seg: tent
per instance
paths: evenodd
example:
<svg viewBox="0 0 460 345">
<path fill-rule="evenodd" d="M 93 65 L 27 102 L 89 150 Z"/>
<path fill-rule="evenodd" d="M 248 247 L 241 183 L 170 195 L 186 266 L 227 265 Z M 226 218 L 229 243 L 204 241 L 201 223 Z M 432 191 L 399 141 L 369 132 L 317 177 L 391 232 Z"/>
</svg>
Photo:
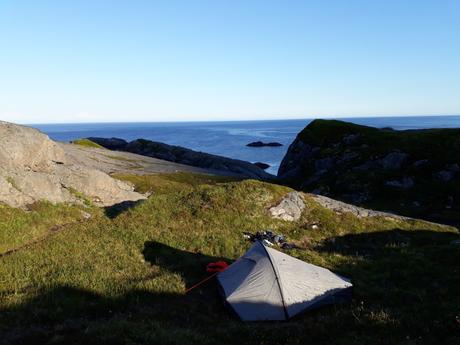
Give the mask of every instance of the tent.
<svg viewBox="0 0 460 345">
<path fill-rule="evenodd" d="M 349 280 L 333 273 L 326 269 L 307 263 L 264 245 L 261 241 L 257 241 L 244 255 L 217 276 L 221 289 L 227 303 L 243 321 L 286 320 L 304 311 L 324 305 L 339 302 L 351 298 L 352 285 Z"/>
</svg>

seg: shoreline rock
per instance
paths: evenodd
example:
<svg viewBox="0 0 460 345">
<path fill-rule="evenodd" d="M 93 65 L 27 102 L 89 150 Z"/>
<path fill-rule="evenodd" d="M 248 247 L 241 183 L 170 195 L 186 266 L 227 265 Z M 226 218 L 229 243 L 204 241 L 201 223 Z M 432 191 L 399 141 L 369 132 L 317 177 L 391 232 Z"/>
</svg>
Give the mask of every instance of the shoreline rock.
<svg viewBox="0 0 460 345">
<path fill-rule="evenodd" d="M 267 180 L 274 180 L 276 176 L 269 174 L 259 167 L 249 162 L 192 150 L 184 147 L 165 144 L 166 143 L 157 142 L 144 139 L 138 139 L 128 142 L 118 138 L 110 138 L 110 139 L 94 137 L 88 139 L 108 149 L 115 147 L 120 151 L 125 151 L 141 155 L 160 159 L 173 162 L 197 167 L 230 173 L 240 177 Z"/>
<path fill-rule="evenodd" d="M 283 144 L 276 142 L 271 142 L 265 143 L 261 141 L 256 141 L 254 142 L 249 143 L 245 146 L 250 147 L 278 147 L 283 146 Z"/>
</svg>

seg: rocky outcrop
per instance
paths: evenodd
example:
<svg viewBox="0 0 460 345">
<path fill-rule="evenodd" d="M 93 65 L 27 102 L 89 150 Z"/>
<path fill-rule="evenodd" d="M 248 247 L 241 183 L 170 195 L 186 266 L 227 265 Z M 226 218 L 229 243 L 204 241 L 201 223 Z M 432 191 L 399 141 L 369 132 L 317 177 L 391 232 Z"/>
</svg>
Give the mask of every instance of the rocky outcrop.
<svg viewBox="0 0 460 345">
<path fill-rule="evenodd" d="M 39 200 L 47 200 L 54 203 L 61 202 L 82 202 L 82 198 L 87 197 L 97 204 L 103 206 L 108 206 L 129 200 L 133 201 L 145 198 L 142 194 L 134 192 L 132 186 L 112 178 L 104 172 L 78 164 L 66 154 L 62 147 L 37 130 L 27 127 L 0 121 L 0 201 L 14 207 L 21 207 Z"/>
<path fill-rule="evenodd" d="M 294 221 L 299 220 L 305 207 L 304 198 L 302 194 L 298 192 L 290 192 L 283 198 L 279 204 L 269 209 L 269 212 L 273 218 L 281 219 L 287 221 Z"/>
<path fill-rule="evenodd" d="M 88 138 L 92 141 L 106 148 L 112 148 L 116 147 L 117 150 L 125 151 L 137 154 L 201 168 L 223 172 L 229 175 L 258 179 L 271 180 L 275 177 L 254 164 L 245 161 L 199 152 L 179 146 L 175 146 L 143 139 L 139 139 L 129 142 L 125 142 L 125 145 L 122 145 L 123 140 L 115 138 L 108 139 L 102 138 Z"/>
<path fill-rule="evenodd" d="M 284 145 L 282 144 L 277 142 L 273 142 L 265 143 L 261 141 L 255 141 L 257 142 L 252 142 L 247 144 L 246 146 L 251 147 L 279 147 Z"/>
<path fill-rule="evenodd" d="M 460 222 L 460 129 L 438 129 L 401 131 L 373 128 L 335 120 L 314 120 L 293 141 L 280 165 L 277 177 L 286 184 L 301 190 L 320 193 L 347 202 L 373 207 L 377 205 L 383 209 L 436 221 L 446 222 Z"/>
<path fill-rule="evenodd" d="M 384 217 L 388 217 L 398 219 L 408 219 L 405 217 L 386 212 L 377 211 L 364 208 L 360 207 L 333 199 L 320 195 L 312 195 L 313 199 L 324 208 L 331 210 L 338 214 L 350 213 L 360 218 L 373 217 L 378 217 L 376 216 Z"/>
</svg>

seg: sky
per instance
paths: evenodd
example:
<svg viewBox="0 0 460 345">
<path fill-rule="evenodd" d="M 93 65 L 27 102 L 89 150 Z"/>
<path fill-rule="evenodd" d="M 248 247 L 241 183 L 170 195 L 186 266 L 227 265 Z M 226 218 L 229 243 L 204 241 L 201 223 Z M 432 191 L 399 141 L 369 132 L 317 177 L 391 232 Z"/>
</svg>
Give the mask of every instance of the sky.
<svg viewBox="0 0 460 345">
<path fill-rule="evenodd" d="M 110 122 L 281 119 L 354 116 L 460 114 L 460 1 L 454 0 L 360 0 L 297 1 L 293 0 L 163 0 L 116 0 L 42 1 L 0 0 L 0 120 L 22 123 Z"/>
</svg>

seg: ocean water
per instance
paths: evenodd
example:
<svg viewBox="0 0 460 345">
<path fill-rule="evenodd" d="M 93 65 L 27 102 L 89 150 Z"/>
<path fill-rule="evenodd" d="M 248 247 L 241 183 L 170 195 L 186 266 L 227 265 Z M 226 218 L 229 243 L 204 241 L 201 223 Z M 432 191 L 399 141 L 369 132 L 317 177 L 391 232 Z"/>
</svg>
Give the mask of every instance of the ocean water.
<svg viewBox="0 0 460 345">
<path fill-rule="evenodd" d="M 142 138 L 185 147 L 195 150 L 253 162 L 264 162 L 271 166 L 267 171 L 275 175 L 290 143 L 296 138 L 296 136 L 312 119 L 298 120 L 240 121 L 216 122 L 136 123 L 94 123 L 72 124 L 42 124 L 32 125 L 50 136 L 54 140 L 67 142 L 75 139 L 93 136 L 100 137 L 116 137 L 131 140 Z M 460 127 L 460 116 L 413 116 L 409 117 L 387 117 L 347 118 L 341 119 L 359 124 L 377 127 L 391 127 L 397 130 L 429 128 L 451 128 Z M 266 142 L 280 142 L 285 146 L 279 147 L 268 147 L 256 148 L 246 147 L 247 143 L 260 140 Z"/>
</svg>

